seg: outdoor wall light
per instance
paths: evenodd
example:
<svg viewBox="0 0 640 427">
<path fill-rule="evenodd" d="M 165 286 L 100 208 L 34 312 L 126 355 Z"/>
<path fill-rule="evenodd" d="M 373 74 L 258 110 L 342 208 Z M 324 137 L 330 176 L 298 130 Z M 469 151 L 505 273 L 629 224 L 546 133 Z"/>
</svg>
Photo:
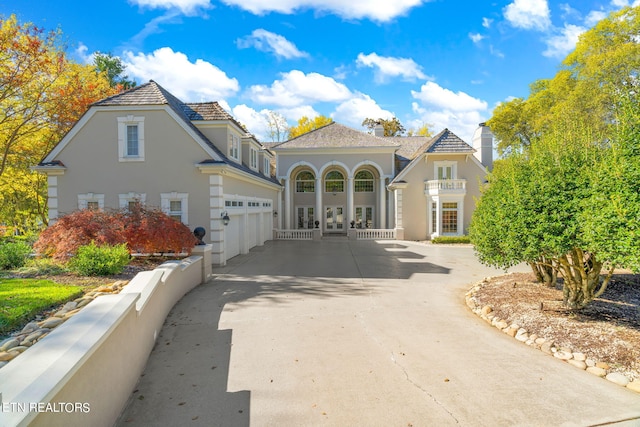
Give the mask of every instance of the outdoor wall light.
<svg viewBox="0 0 640 427">
<path fill-rule="evenodd" d="M 230 218 L 226 210 L 221 213 L 221 216 L 224 226 L 226 226 L 229 224 L 230 220 Z"/>
<path fill-rule="evenodd" d="M 278 215 L 278 213 L 279 212 L 275 211 L 274 210 L 273 215 L 276 219 Z"/>
</svg>

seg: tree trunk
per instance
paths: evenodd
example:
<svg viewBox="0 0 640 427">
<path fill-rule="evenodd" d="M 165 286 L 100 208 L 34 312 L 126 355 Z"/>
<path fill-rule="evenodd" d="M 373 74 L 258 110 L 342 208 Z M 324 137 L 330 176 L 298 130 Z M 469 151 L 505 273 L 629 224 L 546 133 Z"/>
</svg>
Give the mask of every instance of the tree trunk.
<svg viewBox="0 0 640 427">
<path fill-rule="evenodd" d="M 568 308 L 574 310 L 579 310 L 585 307 L 596 298 L 600 296 L 606 289 L 614 270 L 612 267 L 606 276 L 601 279 L 600 274 L 602 269 L 603 263 L 596 260 L 594 255 L 588 252 L 584 252 L 579 248 L 574 248 L 568 253 L 558 258 L 558 269 L 562 275 L 564 280 L 563 291 L 563 304 Z"/>
<path fill-rule="evenodd" d="M 535 275 L 538 282 L 542 283 L 546 286 L 551 287 L 555 287 L 557 280 L 557 274 L 558 272 L 556 264 L 558 264 L 552 260 L 548 260 L 545 256 L 541 256 L 538 261 L 529 263 L 532 270 Z"/>
</svg>

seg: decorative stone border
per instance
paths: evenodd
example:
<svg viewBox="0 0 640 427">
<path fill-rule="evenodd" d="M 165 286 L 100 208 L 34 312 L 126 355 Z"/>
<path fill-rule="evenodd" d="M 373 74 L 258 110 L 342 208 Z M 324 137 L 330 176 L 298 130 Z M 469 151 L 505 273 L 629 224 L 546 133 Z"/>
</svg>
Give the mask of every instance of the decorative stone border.
<svg viewBox="0 0 640 427">
<path fill-rule="evenodd" d="M 493 278 L 489 277 L 477 283 L 466 293 L 465 300 L 468 307 L 478 316 L 501 331 L 519 341 L 561 360 L 575 367 L 629 389 L 640 394 L 640 380 L 631 380 L 621 373 L 612 371 L 607 363 L 595 361 L 588 358 L 581 352 L 575 352 L 571 349 L 556 346 L 554 342 L 530 332 L 516 324 L 500 318 L 493 313 L 493 307 L 486 305 L 481 307 L 474 295 Z"/>
<path fill-rule="evenodd" d="M 11 336 L 0 343 L 0 368 L 4 367 L 13 359 L 21 354 L 47 335 L 54 329 L 79 312 L 82 308 L 101 295 L 105 295 L 118 294 L 130 281 L 117 281 L 110 285 L 103 285 L 72 301 L 68 302 L 52 315 L 44 320 L 38 322 L 33 321 L 24 326 L 22 330 L 11 335 Z"/>
</svg>

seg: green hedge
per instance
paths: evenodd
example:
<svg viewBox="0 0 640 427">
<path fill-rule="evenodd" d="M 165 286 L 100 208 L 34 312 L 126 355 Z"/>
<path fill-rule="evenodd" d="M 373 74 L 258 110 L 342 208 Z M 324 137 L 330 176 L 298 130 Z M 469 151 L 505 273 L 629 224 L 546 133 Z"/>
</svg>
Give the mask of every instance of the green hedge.
<svg viewBox="0 0 640 427">
<path fill-rule="evenodd" d="M 439 236 L 432 239 L 432 243 L 437 244 L 467 244 L 471 243 L 469 236 Z"/>
</svg>

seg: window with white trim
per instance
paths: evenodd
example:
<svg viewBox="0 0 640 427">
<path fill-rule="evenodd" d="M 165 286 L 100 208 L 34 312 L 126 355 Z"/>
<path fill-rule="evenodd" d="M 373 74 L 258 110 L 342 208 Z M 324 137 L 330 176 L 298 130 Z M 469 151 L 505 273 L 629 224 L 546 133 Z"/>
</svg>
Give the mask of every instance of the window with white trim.
<svg viewBox="0 0 640 427">
<path fill-rule="evenodd" d="M 169 193 L 161 193 L 161 208 L 163 212 L 186 225 L 188 222 L 188 193 L 182 193 L 173 192 Z"/>
<path fill-rule="evenodd" d="M 85 194 L 78 194 L 78 209 L 82 210 L 83 209 L 100 210 L 104 210 L 104 194 L 87 193 Z"/>
<path fill-rule="evenodd" d="M 374 192 L 374 179 L 373 175 L 370 171 L 366 170 L 362 170 L 357 172 L 355 176 L 354 183 L 354 192 Z"/>
<path fill-rule="evenodd" d="M 128 193 L 118 194 L 119 202 L 119 208 L 122 209 L 130 210 L 137 204 L 144 204 L 146 199 L 146 193 L 141 193 L 130 192 Z"/>
<path fill-rule="evenodd" d="M 263 160 L 263 174 L 267 176 L 270 176 L 271 174 L 270 160 L 269 158 L 265 156 Z"/>
<path fill-rule="evenodd" d="M 240 160 L 240 140 L 239 136 L 230 133 L 229 138 L 229 157 L 230 157 L 236 160 Z"/>
<path fill-rule="evenodd" d="M 118 154 L 120 162 L 144 161 L 144 117 L 137 117 L 129 114 L 127 117 L 117 117 L 118 127 Z"/>
<path fill-rule="evenodd" d="M 258 157 L 258 153 L 256 149 L 252 148 L 250 148 L 250 167 L 253 169 L 257 169 L 258 167 L 258 163 L 257 159 Z"/>
<path fill-rule="evenodd" d="M 340 172 L 335 170 L 328 173 L 325 177 L 325 192 L 330 193 L 340 193 L 344 192 L 344 175 Z"/>
<path fill-rule="evenodd" d="M 311 193 L 315 192 L 315 177 L 312 172 L 308 171 L 303 171 L 298 173 L 295 180 L 296 184 L 296 193 L 304 193 L 308 192 Z"/>
<path fill-rule="evenodd" d="M 434 171 L 435 179 L 440 180 L 446 180 L 457 179 L 457 162 L 453 161 L 438 161 L 434 163 Z"/>
<path fill-rule="evenodd" d="M 442 204 L 442 233 L 455 234 L 458 230 L 458 203 L 454 202 L 446 202 Z"/>
</svg>

